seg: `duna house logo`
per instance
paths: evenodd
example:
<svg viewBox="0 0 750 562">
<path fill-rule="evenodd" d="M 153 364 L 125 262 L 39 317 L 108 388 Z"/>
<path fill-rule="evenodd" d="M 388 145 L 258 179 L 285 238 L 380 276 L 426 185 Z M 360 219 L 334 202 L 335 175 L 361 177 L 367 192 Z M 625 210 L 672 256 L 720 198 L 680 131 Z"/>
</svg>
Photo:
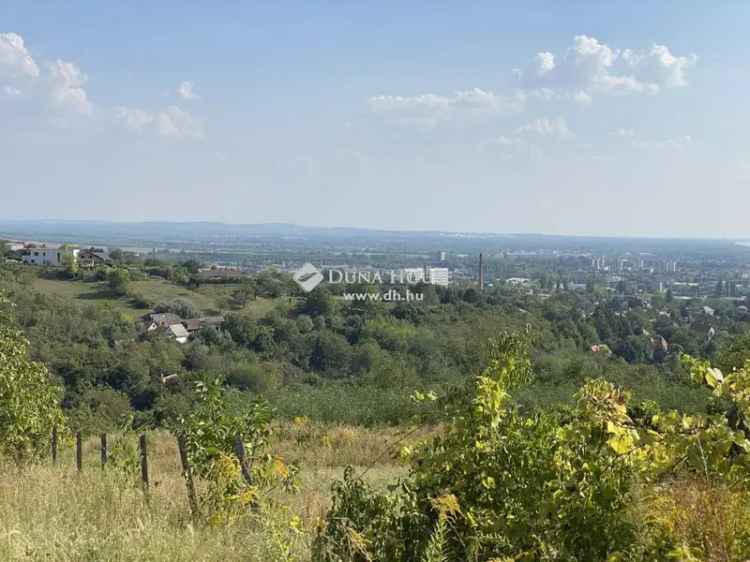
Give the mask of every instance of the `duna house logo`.
<svg viewBox="0 0 750 562">
<path fill-rule="evenodd" d="M 292 275 L 294 280 L 305 292 L 310 292 L 322 282 L 324 278 L 323 274 L 313 265 L 309 263 L 306 263 Z"/>
</svg>

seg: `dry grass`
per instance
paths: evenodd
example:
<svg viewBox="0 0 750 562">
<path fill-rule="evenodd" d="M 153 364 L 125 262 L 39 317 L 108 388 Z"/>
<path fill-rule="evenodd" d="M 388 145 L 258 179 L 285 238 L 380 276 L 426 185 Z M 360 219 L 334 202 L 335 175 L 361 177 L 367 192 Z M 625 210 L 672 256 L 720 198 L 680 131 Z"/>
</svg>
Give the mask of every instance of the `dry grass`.
<svg viewBox="0 0 750 562">
<path fill-rule="evenodd" d="M 246 516 L 229 526 L 210 526 L 192 521 L 174 439 L 166 433 L 150 433 L 151 489 L 147 496 L 137 484 L 137 478 L 126 477 L 109 466 L 105 471 L 99 465 L 98 439 L 93 437 L 84 442 L 84 471 L 76 473 L 72 442 L 65 442 L 56 467 L 49 462 L 21 468 L 0 461 L 0 561 L 100 562 L 171 561 L 209 562 L 294 561 L 309 560 L 313 531 L 330 506 L 330 486 L 348 464 L 377 488 L 404 475 L 406 469 L 393 456 L 401 444 L 409 444 L 434 434 L 434 429 L 412 432 L 394 429 L 370 429 L 342 426 L 321 426 L 301 420 L 276 427 L 273 452 L 301 466 L 299 493 L 274 492 L 275 507 L 256 516 Z M 644 508 L 642 515 L 656 522 L 676 544 L 687 548 L 701 562 L 743 562 L 750 541 L 750 503 L 747 492 L 697 479 L 686 479 L 653 489 L 637 503 Z"/>
<path fill-rule="evenodd" d="M 435 430 L 431 428 L 421 428 L 414 430 L 407 428 L 385 428 L 377 429 L 339 425 L 324 425 L 312 424 L 304 419 L 298 419 L 293 422 L 281 425 L 275 431 L 277 442 L 274 449 L 291 462 L 298 462 L 301 466 L 335 468 L 349 465 L 367 467 L 386 467 L 398 462 L 398 453 L 403 445 L 412 444 L 433 434 Z"/>
<path fill-rule="evenodd" d="M 0 560 L 7 561 L 192 561 L 249 561 L 308 560 L 312 530 L 328 508 L 330 484 L 351 461 L 359 472 L 372 465 L 366 477 L 376 485 L 392 481 L 404 472 L 404 468 L 381 454 L 396 432 L 340 427 L 280 427 L 275 448 L 287 461 L 301 464 L 299 494 L 276 493 L 278 507 L 257 517 L 247 517 L 230 526 L 207 526 L 192 522 L 174 440 L 166 433 L 150 435 L 151 489 L 148 496 L 130 479 L 110 468 L 103 470 L 99 465 L 98 439 L 90 438 L 84 444 L 84 471 L 76 473 L 71 442 L 62 448 L 57 467 L 48 462 L 20 469 L 10 463 L 0 463 Z M 289 523 L 296 517 L 301 521 L 301 532 L 292 528 Z"/>
<path fill-rule="evenodd" d="M 708 482 L 701 478 L 690 478 L 672 482 L 655 490 L 649 503 L 651 514 L 669 534 L 678 545 L 688 549 L 691 555 L 704 562 L 745 562 L 750 548 L 750 499 L 746 491 L 738 488 L 733 488 L 723 483 Z"/>
</svg>

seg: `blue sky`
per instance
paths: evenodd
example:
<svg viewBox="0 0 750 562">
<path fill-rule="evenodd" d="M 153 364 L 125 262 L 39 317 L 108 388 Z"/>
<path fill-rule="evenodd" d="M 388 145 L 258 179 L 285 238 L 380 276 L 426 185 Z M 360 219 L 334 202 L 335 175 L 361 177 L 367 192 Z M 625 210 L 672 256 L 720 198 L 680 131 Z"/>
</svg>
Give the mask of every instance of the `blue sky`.
<svg viewBox="0 0 750 562">
<path fill-rule="evenodd" d="M 323 2 L 126 2 L 6 2 L 0 3 L 0 218 L 82 218 L 124 220 L 215 220 L 240 223 L 285 222 L 327 226 L 616 235 L 749 237 L 746 215 L 750 205 L 749 113 L 747 107 L 750 4 L 738 2 Z"/>
</svg>

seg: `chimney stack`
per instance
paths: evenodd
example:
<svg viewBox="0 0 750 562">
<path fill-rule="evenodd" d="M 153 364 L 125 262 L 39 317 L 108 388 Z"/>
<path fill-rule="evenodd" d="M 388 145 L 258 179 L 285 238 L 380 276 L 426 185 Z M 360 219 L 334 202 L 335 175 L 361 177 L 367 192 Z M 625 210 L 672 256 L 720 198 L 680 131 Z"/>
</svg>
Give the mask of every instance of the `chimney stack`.
<svg viewBox="0 0 750 562">
<path fill-rule="evenodd" d="M 481 252 L 479 255 L 479 287 L 481 291 L 484 287 L 484 270 L 483 255 Z"/>
</svg>

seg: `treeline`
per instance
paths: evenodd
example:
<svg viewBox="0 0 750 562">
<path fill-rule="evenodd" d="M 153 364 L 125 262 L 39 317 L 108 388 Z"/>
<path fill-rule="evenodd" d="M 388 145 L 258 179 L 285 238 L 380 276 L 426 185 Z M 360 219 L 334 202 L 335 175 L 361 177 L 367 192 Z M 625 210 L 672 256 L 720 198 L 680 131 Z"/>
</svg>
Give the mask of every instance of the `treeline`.
<svg viewBox="0 0 750 562">
<path fill-rule="evenodd" d="M 710 318 L 688 303 L 661 303 L 653 307 L 636 298 L 605 298 L 588 294 L 561 293 L 544 300 L 512 290 L 493 289 L 482 292 L 473 287 L 416 287 L 426 295 L 422 303 L 347 302 L 321 288 L 303 296 L 283 274 L 263 273 L 237 289 L 253 300 L 259 291 L 268 298 L 277 297 L 271 310 L 258 318 L 240 310 L 226 314 L 221 329 L 203 329 L 182 346 L 158 334 L 144 334 L 138 325 L 105 304 L 82 305 L 33 291 L 27 272 L 7 268 L 2 270 L 0 289 L 12 300 L 14 320 L 30 339 L 32 356 L 48 365 L 65 387 L 64 406 L 91 423 L 116 424 L 134 411 L 136 423 L 157 425 L 190 405 L 191 381 L 220 374 L 237 398 L 265 395 L 283 415 L 367 424 L 398 423 L 408 420 L 416 411 L 410 396 L 416 390 L 449 388 L 486 367 L 488 341 L 501 331 L 531 328 L 535 343 L 532 357 L 538 377 L 521 398 L 531 408 L 568 401 L 573 388 L 589 376 L 603 376 L 665 406 L 697 411 L 706 407 L 706 395 L 689 384 L 677 357 L 681 351 L 716 359 L 735 336 L 746 331 L 747 315 L 718 309 Z M 175 373 L 184 384 L 166 387 L 161 379 Z M 196 314 L 201 313 L 188 302 L 177 303 Z M 360 292 L 374 289 L 365 286 L 348 288 Z M 150 302 L 151 308 L 166 309 Z"/>
</svg>

